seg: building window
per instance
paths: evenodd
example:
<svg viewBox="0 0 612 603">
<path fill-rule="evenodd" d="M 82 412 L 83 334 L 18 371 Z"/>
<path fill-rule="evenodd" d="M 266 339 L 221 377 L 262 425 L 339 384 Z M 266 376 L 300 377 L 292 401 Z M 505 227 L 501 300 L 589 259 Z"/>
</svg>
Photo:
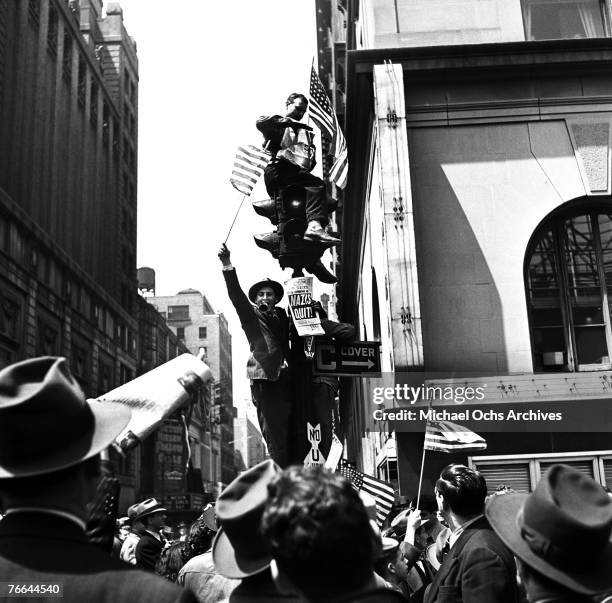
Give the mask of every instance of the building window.
<svg viewBox="0 0 612 603">
<path fill-rule="evenodd" d="M 468 465 L 482 473 L 487 483 L 488 492 L 493 493 L 501 486 L 507 486 L 518 492 L 531 492 L 547 469 L 554 464 L 561 463 L 568 465 L 581 472 L 603 485 L 612 486 L 612 451 L 599 452 L 559 453 L 554 455 L 546 454 L 499 456 L 469 457 Z"/>
<path fill-rule="evenodd" d="M 86 84 L 86 65 L 84 60 L 79 56 L 78 67 L 78 81 L 77 92 L 78 100 L 79 104 L 83 107 L 85 106 Z"/>
<path fill-rule="evenodd" d="M 177 338 L 181 340 L 184 340 L 185 338 L 185 328 L 183 327 L 178 327 L 177 330 Z"/>
<path fill-rule="evenodd" d="M 526 40 L 566 39 L 603 37 L 609 35 L 608 16 L 606 4 L 606 0 L 522 0 L 522 7 Z"/>
<path fill-rule="evenodd" d="M 40 23 L 40 0 L 28 0 L 28 22 L 37 29 Z"/>
<path fill-rule="evenodd" d="M 189 305 L 182 305 L 180 306 L 168 306 L 168 320 L 189 320 Z"/>
<path fill-rule="evenodd" d="M 95 127 L 97 127 L 98 107 L 98 87 L 96 83 L 92 81 L 90 88 L 90 123 Z"/>
<path fill-rule="evenodd" d="M 72 72 L 72 46 L 73 42 L 69 31 L 65 29 L 64 32 L 64 38 L 62 58 L 62 74 L 64 79 L 70 84 Z"/>
<path fill-rule="evenodd" d="M 199 339 L 206 339 L 207 337 L 207 327 L 199 327 Z"/>
<path fill-rule="evenodd" d="M 561 214 L 543 223 L 533 236 L 528 249 L 525 265 L 525 275 L 534 367 L 535 372 L 557 371 L 612 370 L 612 336 L 610 310 L 610 298 L 612 294 L 612 213 L 593 209 Z"/>
<path fill-rule="evenodd" d="M 47 48 L 50 54 L 55 57 L 57 55 L 58 21 L 58 14 L 56 10 L 53 6 L 49 6 L 48 26 L 47 35 Z"/>
</svg>

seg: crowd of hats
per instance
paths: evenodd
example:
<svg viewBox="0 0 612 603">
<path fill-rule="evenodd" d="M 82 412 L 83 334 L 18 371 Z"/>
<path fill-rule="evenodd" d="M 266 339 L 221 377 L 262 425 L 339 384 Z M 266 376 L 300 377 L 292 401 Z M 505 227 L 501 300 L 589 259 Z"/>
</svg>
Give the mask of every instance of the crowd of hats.
<svg viewBox="0 0 612 603">
<path fill-rule="evenodd" d="M 531 494 L 509 492 L 490 499 L 486 507 L 486 516 L 501 539 L 517 558 L 543 576 L 573 592 L 588 595 L 603 593 L 612 589 L 612 500 L 599 483 L 568 465 L 553 465 L 542 477 Z M 0 479 L 29 478 L 67 468 L 90 458 L 109 445 L 129 421 L 129 412 L 117 404 L 107 405 L 86 399 L 63 358 L 43 357 L 17 363 L 0 371 Z M 260 572 L 271 564 L 270 548 L 260 533 L 260 523 L 268 501 L 268 488 L 281 469 L 272 461 L 265 461 L 242 474 L 221 493 L 216 504 L 216 515 L 221 525 L 213 544 L 213 559 L 218 572 L 230 578 L 243 578 Z M 134 522 L 166 510 L 154 497 L 129 507 L 123 523 Z M 391 553 L 398 542 L 385 538 L 379 545 L 384 553 Z M 211 512 L 207 520 L 213 532 L 216 526 Z M 276 290 L 275 283 L 265 282 Z"/>
</svg>

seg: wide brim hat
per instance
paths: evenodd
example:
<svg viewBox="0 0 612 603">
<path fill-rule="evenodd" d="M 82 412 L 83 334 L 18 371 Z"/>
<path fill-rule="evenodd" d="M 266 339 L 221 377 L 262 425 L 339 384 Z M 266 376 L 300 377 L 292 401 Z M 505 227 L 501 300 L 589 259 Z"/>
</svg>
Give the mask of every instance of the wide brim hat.
<svg viewBox="0 0 612 603">
<path fill-rule="evenodd" d="M 106 404 L 95 401 L 87 401 L 80 387 L 70 372 L 66 359 L 59 357 L 40 357 L 19 362 L 0 370 L 0 478 L 28 477 L 50 473 L 70 467 L 92 457 L 108 446 L 128 423 L 131 413 L 128 408 L 115 404 Z"/>
<path fill-rule="evenodd" d="M 137 505 L 136 512 L 135 520 L 141 520 L 145 517 L 158 513 L 162 513 L 167 512 L 167 509 L 162 506 L 155 498 L 150 498 L 143 501 Z"/>
<path fill-rule="evenodd" d="M 284 289 L 280 283 L 271 279 L 267 278 L 257 282 L 251 286 L 248 293 L 248 297 L 251 302 L 255 303 L 255 299 L 258 291 L 264 287 L 268 287 L 272 288 L 275 294 L 277 304 L 283 298 L 284 294 Z"/>
<path fill-rule="evenodd" d="M 510 493 L 494 497 L 486 504 L 486 516 L 499 537 L 518 558 L 547 578 L 577 593 L 591 595 L 606 592 L 612 588 L 612 545 L 610 538 L 612 527 L 612 501 L 602 487 L 589 477 L 566 465 L 553 465 L 542 477 L 532 494 Z"/>
<path fill-rule="evenodd" d="M 216 514 L 221 524 L 213 542 L 212 555 L 216 570 L 225 577 L 241 579 L 258 573 L 268 568 L 272 560 L 270 549 L 260 533 L 260 525 L 268 498 L 268 486 L 280 472 L 280 468 L 271 460 L 267 460 L 246 471 L 228 485 L 218 498 L 216 504 Z"/>
</svg>

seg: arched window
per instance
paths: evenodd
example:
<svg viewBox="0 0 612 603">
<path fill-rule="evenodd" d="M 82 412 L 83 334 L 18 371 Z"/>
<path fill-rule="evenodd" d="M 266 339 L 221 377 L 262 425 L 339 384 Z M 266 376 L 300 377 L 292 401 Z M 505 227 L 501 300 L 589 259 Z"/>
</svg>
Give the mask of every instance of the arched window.
<svg viewBox="0 0 612 603">
<path fill-rule="evenodd" d="M 612 369 L 612 335 L 610 314 L 612 294 L 612 204 L 585 207 L 584 205 L 555 215 L 541 224 L 530 240 L 525 263 L 525 277 L 535 372 L 552 371 L 580 371 Z"/>
</svg>

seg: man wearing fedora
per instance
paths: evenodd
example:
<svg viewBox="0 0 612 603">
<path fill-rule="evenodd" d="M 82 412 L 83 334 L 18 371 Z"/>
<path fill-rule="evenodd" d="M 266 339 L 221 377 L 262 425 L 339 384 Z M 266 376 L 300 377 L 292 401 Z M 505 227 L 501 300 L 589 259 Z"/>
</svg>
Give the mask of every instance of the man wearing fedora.
<svg viewBox="0 0 612 603">
<path fill-rule="evenodd" d="M 452 464 L 443 469 L 435 486 L 436 497 L 440 513 L 452 531 L 448 541 L 450 548 L 424 598 L 425 603 L 441 603 L 445 601 L 460 601 L 472 603 L 514 603 L 520 600 L 516 579 L 516 566 L 512 554 L 495 533 L 484 516 L 484 505 L 487 489 L 485 479 L 479 472 L 464 465 Z"/>
<path fill-rule="evenodd" d="M 280 472 L 278 465 L 271 460 L 266 460 L 241 474 L 221 493 L 216 503 L 216 512 L 220 527 L 213 542 L 212 555 L 216 571 L 228 578 L 236 579 L 241 581 L 226 601 L 230 603 L 267 603 L 277 601 L 301 601 L 298 597 L 291 594 L 281 594 L 275 585 L 270 569 L 272 558 L 268 542 L 261 533 L 262 518 L 268 501 L 268 487 Z"/>
<path fill-rule="evenodd" d="M 268 278 L 251 286 L 247 297 L 240 286 L 236 272 L 230 261 L 230 251 L 224 243 L 218 254 L 223 267 L 223 272 L 229 296 L 237 313 L 251 349 L 251 355 L 247 363 L 247 375 L 251 382 L 251 390 L 252 400 L 257 410 L 260 427 L 272 459 L 283 468 L 291 462 L 289 448 L 289 425 L 292 409 L 287 362 L 289 342 L 288 318 L 284 310 L 276 306 L 285 294 L 282 285 Z"/>
<path fill-rule="evenodd" d="M 47 592 L 59 593 L 64 601 L 74 603 L 105 601 L 130 602 L 195 601 L 191 594 L 115 559 L 88 541 L 85 532 L 86 506 L 95 494 L 100 474 L 100 451 L 107 447 L 128 423 L 130 411 L 118 405 L 87 401 L 63 358 L 43 357 L 20 362 L 0 370 L 0 505 L 6 513 L 0 527 L 0 599 L 9 595 L 10 585 L 19 586 L 22 600 L 38 599 L 35 586 L 48 588 Z M 31 585 L 32 591 L 22 591 Z"/>
<path fill-rule="evenodd" d="M 127 535 L 122 545 L 120 553 L 120 559 L 133 565 L 136 565 L 135 549 L 144 531 L 144 526 L 138 516 L 140 502 L 129 507 L 127 511 L 127 515 L 130 526 L 130 531 Z"/>
<path fill-rule="evenodd" d="M 598 483 L 574 468 L 564 465 L 553 465 L 542 477 L 531 494 L 511 493 L 493 498 L 487 503 L 486 515 L 494 530 L 517 558 L 520 578 L 530 603 L 579 603 L 596 600 L 594 596 L 612 592 L 612 500 Z"/>
<path fill-rule="evenodd" d="M 160 533 L 166 519 L 166 509 L 154 498 L 150 498 L 140 503 L 138 510 L 137 520 L 141 521 L 144 527 L 144 530 L 138 543 L 135 550 L 136 566 L 142 569 L 154 572 L 158 560 L 164 547 L 165 542 Z"/>
</svg>

